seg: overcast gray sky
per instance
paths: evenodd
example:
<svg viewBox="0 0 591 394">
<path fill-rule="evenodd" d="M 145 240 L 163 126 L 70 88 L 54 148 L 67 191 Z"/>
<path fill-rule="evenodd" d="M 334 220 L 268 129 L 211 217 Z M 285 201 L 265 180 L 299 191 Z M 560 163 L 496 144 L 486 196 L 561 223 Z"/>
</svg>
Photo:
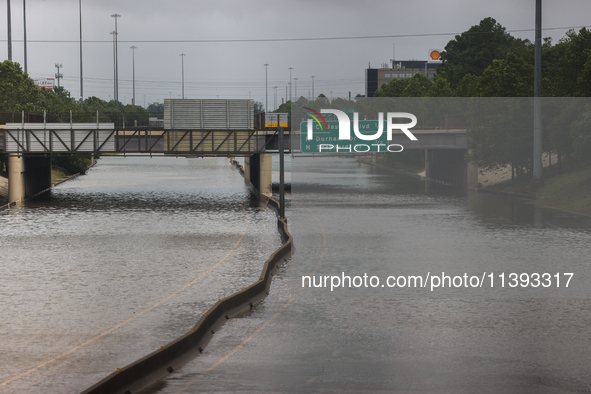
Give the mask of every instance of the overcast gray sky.
<svg viewBox="0 0 591 394">
<path fill-rule="evenodd" d="M 292 66 L 293 94 L 310 96 L 314 74 L 314 92 L 339 97 L 364 93 L 364 71 L 368 64 L 378 67 L 392 58 L 394 43 L 396 60 L 426 60 L 428 49 L 444 47 L 453 36 L 441 33 L 461 33 L 487 16 L 493 17 L 517 37 L 533 40 L 535 0 L 420 0 L 406 1 L 384 0 L 291 0 L 224 0 L 212 1 L 168 0 L 82 0 L 84 97 L 96 96 L 106 100 L 113 97 L 113 46 L 110 32 L 114 30 L 114 13 L 122 15 L 118 20 L 119 100 L 130 104 L 132 93 L 132 51 L 129 46 L 135 45 L 136 103 L 141 105 L 181 96 L 181 53 L 185 53 L 185 98 L 250 98 L 265 103 L 265 63 L 268 63 L 269 108 L 274 106 L 274 86 L 278 86 L 278 97 L 285 97 Z M 78 0 L 27 0 L 28 71 L 32 78 L 49 78 L 56 72 L 55 63 L 62 63 L 62 83 L 77 99 L 80 95 L 79 32 Z M 543 36 L 558 41 L 567 31 L 561 27 L 591 26 L 590 0 L 543 0 Z M 11 0 L 12 16 L 13 60 L 23 64 L 23 0 Z M 358 37 L 361 36 L 401 36 L 385 38 L 270 42 L 257 40 L 273 39 Z M 7 30 L 4 26 L 0 32 L 0 59 L 7 59 Z M 180 42 L 184 40 L 254 40 L 246 42 Z M 2 19 L 6 22 L 6 0 L 2 4 Z"/>
</svg>

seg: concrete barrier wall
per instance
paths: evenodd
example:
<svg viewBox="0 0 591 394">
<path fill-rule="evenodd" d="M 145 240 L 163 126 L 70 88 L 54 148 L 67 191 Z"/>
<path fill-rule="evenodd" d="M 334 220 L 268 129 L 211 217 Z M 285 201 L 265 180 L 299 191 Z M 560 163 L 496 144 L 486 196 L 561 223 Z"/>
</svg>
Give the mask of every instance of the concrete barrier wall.
<svg viewBox="0 0 591 394">
<path fill-rule="evenodd" d="M 215 333 L 229 319 L 235 317 L 248 311 L 269 294 L 272 278 L 280 266 L 289 259 L 294 251 L 292 237 L 288 231 L 286 221 L 279 217 L 279 203 L 270 198 L 267 203 L 270 208 L 274 209 L 277 215 L 277 225 L 283 244 L 280 248 L 273 252 L 264 265 L 259 280 L 242 290 L 216 302 L 201 318 L 189 332 L 158 350 L 113 373 L 81 393 L 84 394 L 117 394 L 131 394 L 136 393 L 150 384 L 172 372 L 201 352 Z M 243 170 L 239 163 L 233 160 L 233 163 L 243 174 Z"/>
</svg>

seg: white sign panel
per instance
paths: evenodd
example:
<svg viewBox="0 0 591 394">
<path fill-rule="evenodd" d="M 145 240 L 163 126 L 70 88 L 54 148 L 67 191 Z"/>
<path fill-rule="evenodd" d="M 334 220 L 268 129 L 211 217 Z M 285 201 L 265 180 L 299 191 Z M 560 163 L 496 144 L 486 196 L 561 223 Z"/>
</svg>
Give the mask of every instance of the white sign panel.
<svg viewBox="0 0 591 394">
<path fill-rule="evenodd" d="M 55 84 L 54 81 L 55 81 L 54 78 L 48 78 L 44 79 L 37 79 L 35 80 L 35 84 L 39 86 L 41 88 L 50 89 L 54 89 Z"/>
</svg>

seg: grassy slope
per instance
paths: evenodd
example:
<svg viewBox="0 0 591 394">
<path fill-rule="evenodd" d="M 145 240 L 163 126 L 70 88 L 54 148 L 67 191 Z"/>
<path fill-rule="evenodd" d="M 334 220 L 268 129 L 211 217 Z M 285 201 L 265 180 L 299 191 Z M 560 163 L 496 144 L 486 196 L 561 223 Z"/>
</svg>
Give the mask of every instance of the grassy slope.
<svg viewBox="0 0 591 394">
<path fill-rule="evenodd" d="M 591 215 L 591 168 L 582 169 L 569 171 L 559 175 L 555 174 L 548 174 L 545 170 L 544 179 L 545 184 L 542 188 L 536 189 L 532 188 L 528 182 L 515 182 L 507 181 L 490 187 L 489 189 L 510 192 L 529 194 L 537 196 L 539 198 L 535 203 L 539 205 L 557 208 L 565 210 L 584 214 Z"/>
</svg>

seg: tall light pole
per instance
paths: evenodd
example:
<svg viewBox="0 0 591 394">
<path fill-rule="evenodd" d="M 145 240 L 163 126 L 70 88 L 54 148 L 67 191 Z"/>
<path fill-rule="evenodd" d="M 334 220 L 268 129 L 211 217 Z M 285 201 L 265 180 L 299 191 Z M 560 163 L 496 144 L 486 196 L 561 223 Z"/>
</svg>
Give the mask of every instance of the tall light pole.
<svg viewBox="0 0 591 394">
<path fill-rule="evenodd" d="M 118 27 L 117 20 L 122 15 L 118 14 L 113 14 L 110 16 L 115 18 L 115 29 L 114 33 L 115 49 L 115 92 L 116 108 L 118 108 L 118 101 L 119 103 L 118 96 L 118 45 L 117 38 L 118 32 L 117 25 Z"/>
<path fill-rule="evenodd" d="M 83 96 L 84 98 L 83 91 L 83 73 L 82 52 L 82 25 L 81 4 L 81 0 L 79 0 L 79 19 L 80 41 L 80 89 L 81 107 L 83 110 Z"/>
<path fill-rule="evenodd" d="M 290 75 L 289 92 L 289 100 L 291 103 L 292 99 L 292 87 L 291 89 L 292 83 L 292 67 L 287 68 L 290 70 Z"/>
<path fill-rule="evenodd" d="M 182 99 L 186 98 L 185 97 L 184 92 L 184 57 L 187 56 L 183 53 L 180 54 L 182 61 Z"/>
<path fill-rule="evenodd" d="M 533 181 L 538 182 L 542 180 L 543 171 L 542 162 L 542 107 L 541 99 L 542 95 L 541 82 L 541 56 L 542 52 L 541 45 L 542 4 L 541 0 L 536 0 L 535 17 L 535 53 L 534 76 L 534 132 L 533 155 Z"/>
<path fill-rule="evenodd" d="M 12 50 L 11 29 L 11 15 L 10 0 L 7 0 L 7 36 L 8 56 L 8 60 L 12 61 Z"/>
<path fill-rule="evenodd" d="M 113 49 L 114 79 L 114 91 L 113 98 L 117 103 L 117 80 L 116 61 L 116 49 L 115 51 L 116 44 L 115 39 L 117 32 L 113 31 L 109 34 L 113 35 Z M 117 104 L 116 105 L 118 108 Z"/>
<path fill-rule="evenodd" d="M 315 100 L 314 89 L 314 80 L 315 76 L 311 76 L 312 80 L 312 99 Z"/>
<path fill-rule="evenodd" d="M 133 85 L 132 105 L 135 105 L 135 49 L 138 47 L 134 46 L 131 46 L 130 49 L 132 49 L 132 76 L 133 80 L 132 87 Z"/>
<path fill-rule="evenodd" d="M 57 78 L 58 83 L 58 87 L 60 87 L 60 79 L 63 78 L 63 74 L 60 73 L 60 68 L 61 68 L 64 66 L 60 63 L 55 63 L 55 68 L 57 69 L 57 73 L 55 75 L 56 80 Z"/>
<path fill-rule="evenodd" d="M 265 87 L 266 93 L 266 104 L 265 111 L 268 111 L 268 84 L 267 73 L 269 64 L 264 64 L 264 65 L 266 69 L 265 75 L 266 77 L 266 89 Z"/>
<path fill-rule="evenodd" d="M 28 69 L 27 66 L 27 47 L 26 28 L 26 2 L 27 1 L 23 0 L 23 9 L 24 37 L 24 70 L 26 74 Z"/>
</svg>

